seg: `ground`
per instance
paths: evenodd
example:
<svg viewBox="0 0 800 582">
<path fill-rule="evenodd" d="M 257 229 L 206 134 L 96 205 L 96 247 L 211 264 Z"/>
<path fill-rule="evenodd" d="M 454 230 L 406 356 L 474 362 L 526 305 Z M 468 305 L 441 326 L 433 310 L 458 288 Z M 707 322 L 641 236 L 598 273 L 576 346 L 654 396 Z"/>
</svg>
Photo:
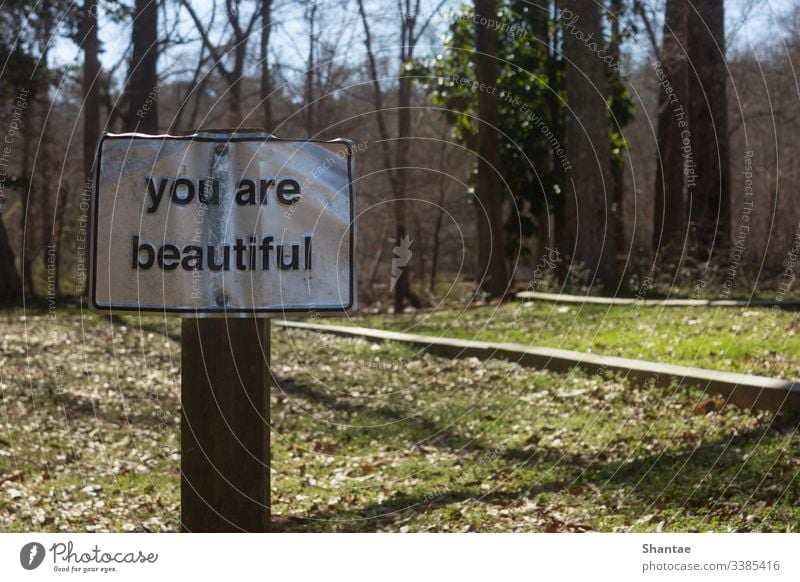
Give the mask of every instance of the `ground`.
<svg viewBox="0 0 800 582">
<path fill-rule="evenodd" d="M 273 362 L 277 383 L 272 392 L 272 467 L 273 529 L 280 531 L 793 531 L 800 522 L 800 443 L 797 416 L 729 408 L 705 414 L 704 395 L 692 388 L 640 389 L 613 378 L 537 371 L 503 361 L 449 360 L 421 354 L 399 344 L 378 344 L 302 331 L 273 328 Z M 179 529 L 179 321 L 124 316 L 111 319 L 60 307 L 55 314 L 6 311 L 0 337 L 0 531 L 173 531 Z M 786 355 L 785 334 L 770 338 L 764 349 Z M 542 327 L 523 310 L 521 328 Z M 480 310 L 467 312 L 470 320 L 480 321 Z"/>
</svg>

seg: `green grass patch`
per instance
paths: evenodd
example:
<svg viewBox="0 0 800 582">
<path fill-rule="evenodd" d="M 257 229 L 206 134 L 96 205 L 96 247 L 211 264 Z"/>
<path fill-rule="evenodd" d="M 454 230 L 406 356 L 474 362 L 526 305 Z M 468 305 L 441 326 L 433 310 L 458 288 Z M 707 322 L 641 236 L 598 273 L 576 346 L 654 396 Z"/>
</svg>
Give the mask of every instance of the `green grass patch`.
<svg viewBox="0 0 800 582">
<path fill-rule="evenodd" d="M 696 416 L 692 409 L 705 395 L 686 387 L 648 390 L 631 387 L 621 379 L 604 379 L 579 373 L 564 375 L 527 369 L 506 361 L 446 360 L 417 352 L 398 344 L 379 344 L 295 330 L 277 332 L 281 384 L 273 400 L 274 522 L 280 531 L 785 531 L 793 529 L 798 513 L 796 418 L 726 408 L 720 413 Z"/>
<path fill-rule="evenodd" d="M 688 387 L 640 390 L 620 378 L 543 372 L 502 361 L 446 360 L 394 343 L 380 344 L 289 329 L 273 329 L 273 370 L 279 383 L 272 388 L 272 469 L 273 529 L 281 531 L 794 531 L 800 517 L 800 441 L 796 434 L 798 418 L 727 407 L 718 413 L 694 415 L 694 406 L 706 396 Z M 55 322 L 47 316 L 6 312 L 0 343 L 0 531 L 175 531 L 179 529 L 179 321 L 125 317 L 113 319 L 59 309 Z"/>
<path fill-rule="evenodd" d="M 631 306 L 570 305 L 539 301 L 522 301 L 470 309 L 447 309 L 409 315 L 380 315 L 358 316 L 349 320 L 349 324 L 428 335 L 526 344 L 668 363 L 793 379 L 798 378 L 800 367 L 800 338 L 797 311 L 782 311 L 765 308 L 698 307 L 694 308 Z M 330 322 L 341 324 L 343 319 Z"/>
</svg>

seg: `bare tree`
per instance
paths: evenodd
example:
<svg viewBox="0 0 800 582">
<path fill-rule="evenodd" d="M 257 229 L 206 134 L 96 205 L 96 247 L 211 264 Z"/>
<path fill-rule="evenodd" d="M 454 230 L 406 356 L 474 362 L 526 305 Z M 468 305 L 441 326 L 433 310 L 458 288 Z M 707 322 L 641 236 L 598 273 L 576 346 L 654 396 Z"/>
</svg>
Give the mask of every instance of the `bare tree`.
<svg viewBox="0 0 800 582">
<path fill-rule="evenodd" d="M 437 7 L 425 21 L 419 22 L 420 8 L 420 1 L 403 0 L 400 4 L 402 10 L 400 30 L 400 52 L 399 57 L 400 71 L 398 81 L 397 136 L 393 162 L 390 147 L 390 137 L 385 118 L 385 98 L 379 79 L 377 60 L 372 45 L 372 36 L 363 0 L 358 0 L 358 4 L 364 31 L 369 73 L 373 87 L 375 113 L 382 142 L 382 149 L 384 164 L 388 171 L 389 180 L 394 198 L 393 203 L 395 223 L 395 240 L 397 248 L 404 248 L 408 243 L 408 234 L 406 204 L 406 180 L 400 173 L 408 169 L 411 132 L 411 112 L 412 78 L 408 73 L 414 57 L 414 53 L 418 40 L 423 34 L 442 4 Z M 406 265 L 396 281 L 394 299 L 395 312 L 400 312 L 408 303 L 417 308 L 422 304 L 411 288 L 411 267 Z"/>
<path fill-rule="evenodd" d="M 227 22 L 231 32 L 229 42 L 225 45 L 219 46 L 214 43 L 209 35 L 209 26 L 203 23 L 189 0 L 181 0 L 182 4 L 189 14 L 200 36 L 202 42 L 213 58 L 214 64 L 227 84 L 229 109 L 228 124 L 233 125 L 238 125 L 244 122 L 242 99 L 242 84 L 245 68 L 247 53 L 247 44 L 253 32 L 256 23 L 261 16 L 263 10 L 253 10 L 248 20 L 241 14 L 242 0 L 225 0 L 225 11 Z M 228 58 L 228 54 L 232 54 L 232 59 Z"/>
</svg>

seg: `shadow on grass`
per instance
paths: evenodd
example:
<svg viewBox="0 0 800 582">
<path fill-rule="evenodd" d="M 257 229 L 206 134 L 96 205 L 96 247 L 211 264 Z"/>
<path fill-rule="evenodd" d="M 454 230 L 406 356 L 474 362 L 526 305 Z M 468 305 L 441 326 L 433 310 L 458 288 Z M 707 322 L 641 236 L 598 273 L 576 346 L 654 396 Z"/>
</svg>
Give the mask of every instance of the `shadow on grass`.
<svg viewBox="0 0 800 582">
<path fill-rule="evenodd" d="M 386 405 L 372 406 L 346 398 L 340 397 L 310 385 L 289 380 L 277 381 L 272 393 L 304 400 L 327 409 L 343 413 L 351 417 L 357 415 L 369 420 L 371 425 L 381 425 L 365 427 L 350 427 L 353 431 L 365 433 L 379 429 L 383 435 L 402 435 L 414 440 L 416 444 L 468 451 L 483 450 L 485 445 L 478 439 L 461 434 L 420 414 L 411 412 L 398 407 Z M 292 406 L 305 409 L 293 402 Z"/>
<path fill-rule="evenodd" d="M 175 411 L 179 410 L 179 400 L 169 395 L 160 394 L 157 399 L 151 399 L 145 392 L 125 396 L 110 402 L 108 397 L 94 399 L 66 391 L 53 396 L 48 405 L 63 408 L 69 420 L 78 416 L 89 417 L 111 425 L 129 424 L 144 429 L 155 429 L 164 425 L 164 410 Z"/>
<path fill-rule="evenodd" d="M 688 444 L 640 454 L 638 448 L 628 452 L 628 457 L 601 461 L 590 455 L 564 455 L 562 450 L 540 447 L 530 450 L 508 449 L 499 456 L 503 476 L 525 467 L 527 475 L 547 472 L 556 457 L 567 475 L 528 483 L 521 478 L 493 483 L 495 475 L 488 473 L 482 481 L 492 486 L 489 492 L 457 482 L 431 487 L 415 493 L 398 492 L 385 501 L 332 511 L 315 511 L 306 516 L 273 517 L 273 531 L 358 531 L 397 530 L 401 525 L 416 522 L 445 525 L 447 510 L 458 511 L 465 503 L 473 502 L 482 506 L 493 505 L 500 509 L 538 501 L 539 526 L 530 527 L 537 531 L 584 531 L 598 528 L 602 512 L 596 513 L 592 523 L 568 523 L 560 513 L 548 518 L 547 502 L 556 495 L 560 506 L 615 507 L 608 510 L 630 527 L 647 514 L 672 515 L 691 514 L 696 525 L 689 528 L 701 531 L 724 528 L 708 523 L 713 518 L 722 522 L 739 516 L 755 505 L 770 507 L 780 505 L 784 513 L 800 506 L 800 486 L 795 459 L 800 451 L 796 438 L 783 444 L 778 441 L 784 436 L 793 434 L 800 422 L 798 413 L 779 415 L 772 424 L 703 441 L 698 445 Z M 772 529 L 769 523 L 754 523 L 739 529 Z M 412 427 L 412 432 L 430 429 L 430 420 Z M 479 443 L 472 450 L 488 448 Z"/>
</svg>

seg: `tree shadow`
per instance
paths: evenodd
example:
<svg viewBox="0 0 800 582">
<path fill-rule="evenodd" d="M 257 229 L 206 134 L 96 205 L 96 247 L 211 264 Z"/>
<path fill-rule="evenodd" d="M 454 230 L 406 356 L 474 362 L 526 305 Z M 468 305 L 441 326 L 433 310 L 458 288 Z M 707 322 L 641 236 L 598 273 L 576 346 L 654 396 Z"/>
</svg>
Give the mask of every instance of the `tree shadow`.
<svg viewBox="0 0 800 582">
<path fill-rule="evenodd" d="M 69 420 L 78 417 L 92 418 L 104 423 L 119 425 L 123 423 L 137 426 L 143 429 L 152 428 L 157 428 L 163 425 L 165 416 L 163 410 L 171 411 L 167 417 L 171 419 L 179 408 L 179 400 L 169 395 L 158 395 L 158 399 L 152 399 L 145 394 L 137 394 L 134 398 L 127 394 L 125 399 L 110 403 L 107 398 L 99 398 L 95 399 L 65 391 L 53 395 L 49 405 L 60 408 Z"/>
<path fill-rule="evenodd" d="M 373 406 L 345 397 L 340 397 L 308 384 L 287 380 L 280 381 L 276 380 L 272 389 L 274 394 L 298 398 L 334 411 L 340 412 L 348 416 L 363 416 L 371 420 L 371 426 L 352 426 L 350 430 L 366 433 L 380 431 L 382 435 L 403 436 L 414 440 L 416 445 L 426 445 L 449 449 L 465 451 L 485 450 L 486 446 L 481 439 L 462 434 L 421 414 L 410 412 L 399 407 L 384 404 Z"/>
<path fill-rule="evenodd" d="M 369 503 L 360 507 L 311 512 L 308 516 L 273 517 L 273 531 L 372 531 L 399 528 L 400 524 L 422 519 L 428 514 L 449 506 L 456 508 L 469 501 L 506 507 L 535 500 L 542 495 L 554 494 L 565 495 L 559 503 L 604 506 L 621 492 L 625 493 L 622 504 L 613 510 L 629 527 L 647 513 L 674 514 L 689 512 L 697 515 L 697 531 L 724 528 L 706 519 L 712 517 L 724 520 L 738 515 L 750 504 L 797 506 L 800 501 L 800 486 L 793 463 L 777 464 L 777 454 L 758 455 L 757 448 L 797 430 L 800 419 L 797 413 L 781 414 L 769 425 L 705 440 L 697 446 L 686 444 L 631 457 L 603 460 L 587 455 L 571 455 L 563 463 L 568 466 L 567 477 L 548 479 L 525 486 L 504 487 L 501 482 L 489 491 L 456 483 L 445 486 L 439 485 L 415 494 L 399 492 L 384 501 Z M 522 449 L 507 450 L 500 457 L 509 462 L 509 471 L 522 466 L 544 469 L 560 452 L 545 447 L 538 455 Z M 564 521 L 563 516 L 549 517 L 545 508 L 538 508 L 542 520 L 541 531 L 582 531 L 597 529 L 597 525 L 573 524 Z M 791 459 L 797 458 L 798 446 L 782 452 Z M 770 530 L 770 523 L 752 525 Z"/>
</svg>

